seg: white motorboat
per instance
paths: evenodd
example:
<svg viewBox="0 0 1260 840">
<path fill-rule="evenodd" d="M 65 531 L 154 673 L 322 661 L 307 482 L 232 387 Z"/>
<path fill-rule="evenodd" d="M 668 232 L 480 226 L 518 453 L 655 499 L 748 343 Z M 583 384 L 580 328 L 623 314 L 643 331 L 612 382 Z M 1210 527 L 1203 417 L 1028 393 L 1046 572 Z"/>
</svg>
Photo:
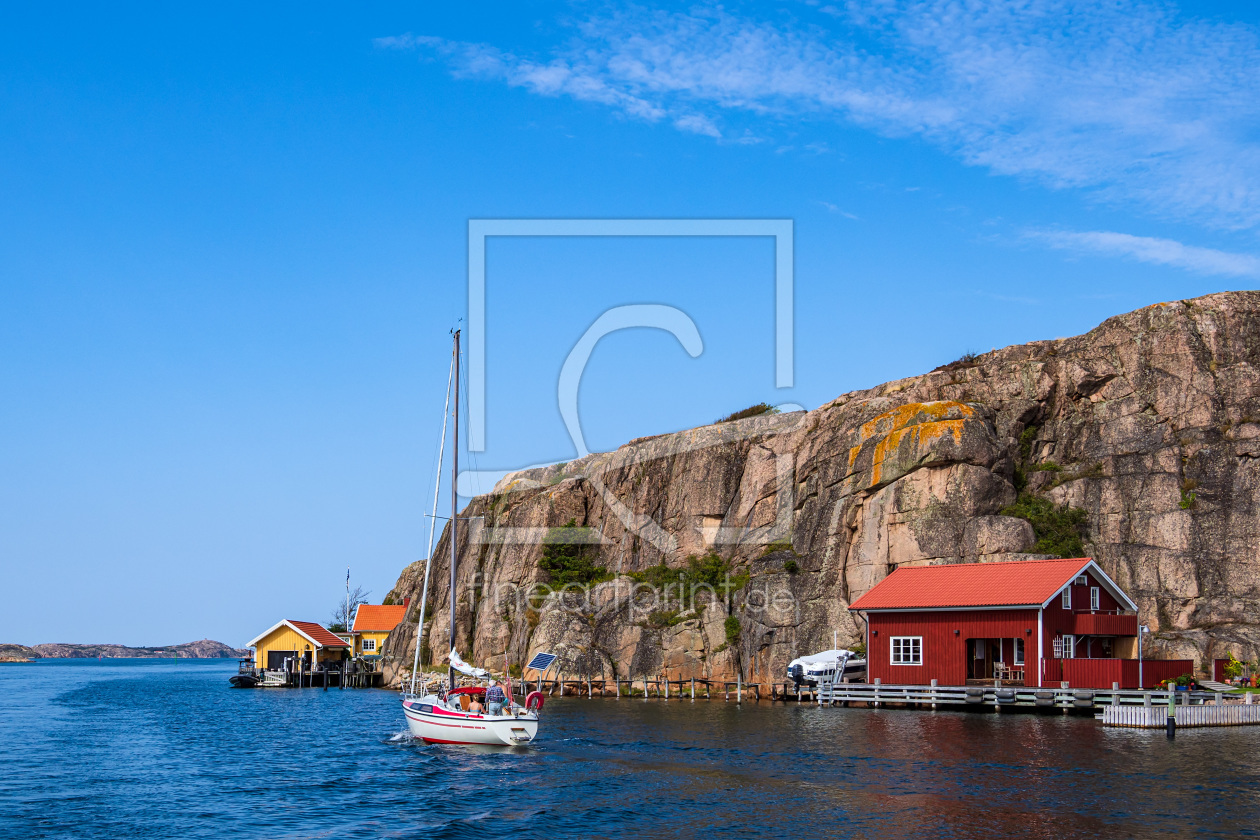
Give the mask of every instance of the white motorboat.
<svg viewBox="0 0 1260 840">
<path fill-rule="evenodd" d="M 854 679 L 864 679 L 867 672 L 867 660 L 851 650 L 833 649 L 791 660 L 787 668 L 787 677 L 799 686 L 805 684 L 817 684 L 821 682 L 841 682 Z"/>
<path fill-rule="evenodd" d="M 455 612 L 452 608 L 450 625 L 449 684 L 439 692 L 416 694 L 416 677 L 419 670 L 419 651 L 427 605 L 427 596 L 432 555 L 433 529 L 431 524 L 429 539 L 429 558 L 426 565 L 420 608 L 418 614 L 410 691 L 404 693 L 402 700 L 403 711 L 410 734 L 429 743 L 511 746 L 529 744 L 537 735 L 539 714 L 545 699 L 539 691 L 526 695 L 524 706 L 511 701 L 510 684 L 504 686 L 506 697 L 502 713 L 495 715 L 485 709 L 486 686 L 456 686 L 456 672 L 489 682 L 490 672 L 467 664 L 455 650 L 456 633 Z M 454 385 L 453 436 L 451 485 L 451 540 L 449 605 L 456 604 L 457 543 L 459 523 L 456 486 L 458 473 L 459 361 L 460 333 L 455 330 L 451 374 L 448 383 L 448 400 Z M 433 522 L 436 521 L 437 491 L 435 487 Z M 442 434 L 442 448 L 445 443 L 446 425 L 444 418 Z M 440 472 L 442 459 L 440 446 L 438 460 Z M 474 699 L 481 710 L 472 709 Z"/>
</svg>

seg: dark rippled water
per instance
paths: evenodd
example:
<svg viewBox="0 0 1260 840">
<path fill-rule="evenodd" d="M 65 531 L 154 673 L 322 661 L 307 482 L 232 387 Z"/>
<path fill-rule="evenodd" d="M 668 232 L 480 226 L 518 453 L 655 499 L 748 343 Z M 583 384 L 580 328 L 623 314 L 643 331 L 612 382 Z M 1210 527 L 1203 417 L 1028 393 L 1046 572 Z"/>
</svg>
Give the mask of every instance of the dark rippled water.
<svg viewBox="0 0 1260 840">
<path fill-rule="evenodd" d="M 504 752 L 418 744 L 405 737 L 397 694 L 362 690 L 232 690 L 227 685 L 233 663 L 114 660 L 0 666 L 0 827 L 5 838 L 150 838 L 605 837 L 810 836 L 872 838 L 1256 837 L 1260 810 L 1260 727 L 1184 731 L 1170 744 L 1161 733 L 1102 728 L 1089 718 L 992 713 L 825 710 L 803 705 L 565 699 L 549 702 L 538 742 L 531 748 Z"/>
</svg>

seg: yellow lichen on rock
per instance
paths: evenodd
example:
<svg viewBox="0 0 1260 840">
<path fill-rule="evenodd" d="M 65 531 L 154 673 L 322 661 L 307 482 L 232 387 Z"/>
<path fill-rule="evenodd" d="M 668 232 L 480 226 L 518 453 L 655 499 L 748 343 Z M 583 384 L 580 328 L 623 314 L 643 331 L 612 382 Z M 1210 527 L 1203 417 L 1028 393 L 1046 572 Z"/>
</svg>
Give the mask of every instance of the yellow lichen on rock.
<svg viewBox="0 0 1260 840">
<path fill-rule="evenodd" d="M 870 487 L 881 483 L 882 466 L 889 454 L 898 452 L 903 441 L 909 438 L 916 450 L 929 446 L 948 433 L 953 436 L 955 444 L 960 444 L 964 425 L 975 413 L 972 407 L 956 401 L 937 401 L 924 403 L 908 403 L 886 411 L 860 426 L 858 443 L 849 450 L 849 468 L 851 472 L 862 447 L 877 434 L 883 436 L 875 445 L 872 458 Z M 924 416 L 932 419 L 921 422 L 914 422 Z"/>
</svg>

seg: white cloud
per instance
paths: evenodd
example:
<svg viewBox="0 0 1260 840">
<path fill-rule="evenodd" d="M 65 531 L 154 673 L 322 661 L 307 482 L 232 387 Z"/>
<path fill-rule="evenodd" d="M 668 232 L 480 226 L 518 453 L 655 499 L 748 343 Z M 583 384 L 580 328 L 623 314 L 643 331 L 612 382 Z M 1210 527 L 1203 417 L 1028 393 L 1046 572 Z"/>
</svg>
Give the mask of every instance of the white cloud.
<svg viewBox="0 0 1260 840">
<path fill-rule="evenodd" d="M 1171 266 L 1202 274 L 1249 278 L 1260 278 L 1260 257 L 1187 245 L 1173 240 L 1103 231 L 1076 232 L 1064 231 L 1029 231 L 1025 235 L 1056 248 L 1085 251 L 1129 258 L 1145 263 Z"/>
<path fill-rule="evenodd" d="M 969 164 L 1059 187 L 1082 188 L 1112 200 L 1135 202 L 1153 212 L 1239 229 L 1260 227 L 1260 35 L 1250 26 L 1205 21 L 1178 14 L 1174 7 L 1135 0 L 1025 0 L 1003 4 L 978 0 L 873 0 L 825 6 L 813 21 L 789 25 L 741 17 L 719 5 L 681 13 L 636 9 L 608 13 L 575 28 L 576 39 L 543 57 L 523 58 L 495 47 L 408 36 L 377 41 L 382 47 L 418 46 L 444 57 L 457 74 L 494 78 L 543 96 L 563 96 L 603 104 L 635 118 L 669 122 L 681 130 L 720 138 L 730 133 L 723 123 L 781 115 L 843 120 L 889 136 L 917 134 Z"/>
</svg>

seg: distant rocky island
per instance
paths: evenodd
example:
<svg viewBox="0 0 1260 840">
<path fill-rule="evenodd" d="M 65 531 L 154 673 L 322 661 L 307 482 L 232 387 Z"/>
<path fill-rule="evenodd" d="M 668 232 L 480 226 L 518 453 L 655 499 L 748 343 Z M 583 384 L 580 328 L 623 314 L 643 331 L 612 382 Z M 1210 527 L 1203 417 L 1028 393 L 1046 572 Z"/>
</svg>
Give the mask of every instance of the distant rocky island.
<svg viewBox="0 0 1260 840">
<path fill-rule="evenodd" d="M 231 647 L 218 641 L 204 639 L 199 641 L 159 647 L 133 647 L 111 644 L 75 644 L 57 643 L 41 644 L 30 647 L 13 644 L 0 644 L 0 662 L 21 662 L 44 658 L 56 659 L 73 658 L 172 658 L 176 657 L 193 659 L 240 658 L 250 655 L 250 651 Z"/>
</svg>

